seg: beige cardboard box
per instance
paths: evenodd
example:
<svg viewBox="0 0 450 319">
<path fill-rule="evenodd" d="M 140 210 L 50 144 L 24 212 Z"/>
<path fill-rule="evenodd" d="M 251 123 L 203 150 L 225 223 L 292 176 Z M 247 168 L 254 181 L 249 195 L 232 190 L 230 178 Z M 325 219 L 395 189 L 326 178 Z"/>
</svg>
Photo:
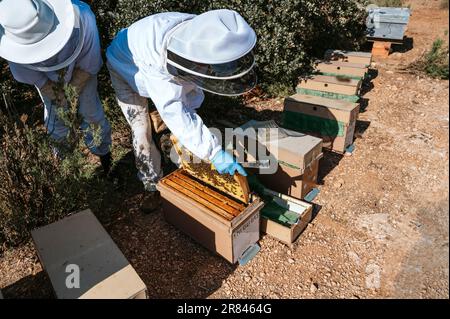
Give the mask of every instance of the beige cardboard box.
<svg viewBox="0 0 450 319">
<path fill-rule="evenodd" d="M 49 276 L 57 298 L 62 299 L 147 299 L 147 287 L 91 211 L 86 210 L 65 218 L 60 221 L 32 231 L 32 236 L 41 264 Z"/>
<path fill-rule="evenodd" d="M 260 220 L 259 213 L 264 203 L 257 196 L 252 195 L 248 206 L 227 195 L 221 194 L 210 186 L 203 184 L 191 177 L 181 169 L 165 177 L 158 183 L 157 187 L 161 194 L 163 202 L 163 212 L 165 219 L 186 234 L 208 249 L 220 255 L 233 265 L 247 258 L 246 254 L 256 247 L 260 237 Z M 181 173 L 186 177 L 182 181 L 179 177 Z"/>
<path fill-rule="evenodd" d="M 327 50 L 325 54 L 325 60 L 332 61 L 340 61 L 352 63 L 362 64 L 369 67 L 372 61 L 372 54 L 367 52 L 346 51 L 340 50 Z"/>
<path fill-rule="evenodd" d="M 322 138 L 324 147 L 340 153 L 344 153 L 347 147 L 353 144 L 356 122 L 359 112 L 359 104 L 340 100 L 336 100 L 307 95 L 297 94 L 285 99 L 283 119 L 283 126 L 287 128 Z"/>
<path fill-rule="evenodd" d="M 266 234 L 290 246 L 294 243 L 310 222 L 312 217 L 313 206 L 310 204 L 292 197 L 265 189 L 265 195 L 271 197 L 276 205 L 299 215 L 296 223 L 290 224 L 281 222 L 272 218 L 270 214 L 266 214 L 264 210 L 270 208 L 268 205 L 264 207 L 261 213 L 261 232 Z"/>
<path fill-rule="evenodd" d="M 235 154 L 238 158 L 242 158 L 242 150 L 249 152 L 249 143 L 254 143 L 254 138 L 257 138 L 257 148 L 262 148 L 268 153 L 262 157 L 261 155 L 247 154 L 247 160 L 261 160 L 268 159 L 272 163 L 277 163 L 274 170 L 273 167 L 256 169 L 255 172 L 258 176 L 258 178 L 266 188 L 291 196 L 298 199 L 302 199 L 312 190 L 317 186 L 317 179 L 319 167 L 319 160 L 323 157 L 322 148 L 322 139 L 294 131 L 279 128 L 274 121 L 263 122 L 251 121 L 242 126 L 239 130 L 235 130 L 235 136 L 238 137 L 235 149 Z M 267 132 L 264 128 L 275 128 L 277 133 L 269 136 L 265 136 Z M 257 130 L 257 134 L 252 138 L 247 135 L 249 129 Z"/>
<path fill-rule="evenodd" d="M 318 61 L 315 65 L 315 69 L 319 72 L 329 74 L 359 78 L 364 78 L 368 72 L 368 68 L 363 64 L 359 64 L 339 61 Z"/>
<path fill-rule="evenodd" d="M 308 90 L 321 91 L 331 93 L 353 96 L 358 96 L 361 86 L 362 82 L 363 81 L 349 78 L 342 78 L 334 76 L 318 75 L 314 75 L 309 77 L 301 79 L 298 85 L 298 88 Z"/>
</svg>

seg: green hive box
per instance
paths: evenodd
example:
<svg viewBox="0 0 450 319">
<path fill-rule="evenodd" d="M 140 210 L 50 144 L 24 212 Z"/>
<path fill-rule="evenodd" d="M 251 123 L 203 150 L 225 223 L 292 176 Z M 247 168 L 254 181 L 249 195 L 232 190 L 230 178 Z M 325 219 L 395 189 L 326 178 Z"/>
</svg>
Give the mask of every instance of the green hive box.
<svg viewBox="0 0 450 319">
<path fill-rule="evenodd" d="M 285 99 L 283 115 L 283 127 L 322 138 L 324 147 L 339 153 L 344 153 L 346 148 L 353 144 L 354 134 L 357 119 L 359 112 L 359 104 L 341 100 L 335 100 L 314 96 L 297 94 Z"/>
</svg>

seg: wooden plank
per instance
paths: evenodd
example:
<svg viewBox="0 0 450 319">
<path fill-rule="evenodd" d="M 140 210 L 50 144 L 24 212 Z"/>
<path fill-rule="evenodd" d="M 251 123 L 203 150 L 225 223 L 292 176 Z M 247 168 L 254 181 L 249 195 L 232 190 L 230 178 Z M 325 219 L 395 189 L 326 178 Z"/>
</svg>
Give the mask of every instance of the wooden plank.
<svg viewBox="0 0 450 319">
<path fill-rule="evenodd" d="M 185 177 L 183 178 L 174 175 L 172 176 L 168 179 L 174 182 L 206 200 L 211 203 L 217 206 L 226 211 L 234 216 L 237 216 L 240 212 L 240 211 L 228 205 L 223 201 L 218 199 L 215 197 L 210 195 L 203 190 L 197 188 L 193 186 L 188 182 L 187 181 Z"/>
<path fill-rule="evenodd" d="M 343 80 L 336 77 L 324 76 L 312 76 L 311 78 L 303 79 L 302 78 L 298 86 L 299 88 L 327 92 L 348 95 L 358 95 L 360 87 L 360 81 L 349 79 Z"/>
<path fill-rule="evenodd" d="M 372 54 L 377 57 L 386 58 L 389 56 L 391 48 L 391 42 L 381 41 L 375 41 L 373 44 Z"/>
<path fill-rule="evenodd" d="M 225 218 L 229 221 L 230 221 L 235 217 L 231 214 L 230 214 L 224 210 L 212 204 L 208 201 L 199 196 L 184 188 L 179 185 L 171 180 L 166 179 L 161 182 L 163 183 L 182 194 L 183 194 L 188 197 L 191 198 L 198 203 L 202 205 L 211 211 Z"/>
<path fill-rule="evenodd" d="M 222 195 L 217 192 L 212 190 L 206 186 L 205 186 L 194 180 L 189 176 L 186 175 L 179 171 L 174 171 L 173 175 L 178 177 L 181 178 L 194 187 L 195 187 L 214 197 L 232 207 L 242 212 L 245 208 L 245 206 L 227 197 Z"/>
</svg>

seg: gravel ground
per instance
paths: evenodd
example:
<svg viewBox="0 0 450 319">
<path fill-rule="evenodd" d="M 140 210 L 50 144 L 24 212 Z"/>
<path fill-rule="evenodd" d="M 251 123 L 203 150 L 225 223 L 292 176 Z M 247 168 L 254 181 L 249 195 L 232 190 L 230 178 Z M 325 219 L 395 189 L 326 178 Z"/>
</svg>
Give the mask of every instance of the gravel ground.
<svg viewBox="0 0 450 319">
<path fill-rule="evenodd" d="M 103 224 L 147 285 L 151 298 L 411 298 L 449 298 L 449 227 L 448 182 L 449 108 L 448 81 L 435 80 L 406 73 L 401 69 L 420 55 L 439 36 L 447 38 L 443 31 L 448 30 L 448 11 L 438 9 L 439 2 L 412 1 L 413 15 L 407 34 L 414 39 L 414 48 L 398 50 L 386 60 L 375 60 L 374 66 L 378 73 L 365 96 L 369 102 L 357 125 L 356 150 L 352 156 L 344 157 L 327 152 L 321 164 L 320 179 L 320 194 L 317 198 L 316 217 L 293 247 L 288 247 L 266 236 L 260 241 L 261 251 L 248 265 L 241 267 L 231 266 L 221 258 L 212 254 L 166 223 L 160 213 L 143 217 L 138 211 L 139 193 L 120 205 L 117 212 Z M 52 297 L 51 289 L 31 245 L 7 252 L 0 260 L 0 286 L 6 298 L 23 297 Z M 248 102 L 246 110 L 227 110 L 230 117 L 237 116 L 236 121 L 244 120 L 241 114 L 259 113 L 259 118 L 278 118 L 283 104 L 278 100 Z"/>
</svg>

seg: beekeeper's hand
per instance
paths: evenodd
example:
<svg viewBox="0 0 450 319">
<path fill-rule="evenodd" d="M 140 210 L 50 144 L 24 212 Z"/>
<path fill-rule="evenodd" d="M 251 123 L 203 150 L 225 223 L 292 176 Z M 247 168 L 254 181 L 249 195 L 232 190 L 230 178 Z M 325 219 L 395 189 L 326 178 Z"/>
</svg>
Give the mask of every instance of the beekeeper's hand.
<svg viewBox="0 0 450 319">
<path fill-rule="evenodd" d="M 89 73 L 77 68 L 78 69 L 75 69 L 73 73 L 72 78 L 69 84 L 73 86 L 75 89 L 77 94 L 80 95 L 86 85 L 88 81 L 92 75 Z"/>
<path fill-rule="evenodd" d="M 241 175 L 246 176 L 247 176 L 247 174 L 242 166 L 238 163 L 237 162 L 234 157 L 227 152 L 223 150 L 222 150 L 218 152 L 217 153 L 212 160 L 212 163 L 217 171 L 221 174 L 227 174 L 234 175 L 236 171 Z"/>
<path fill-rule="evenodd" d="M 43 96 L 44 97 L 49 99 L 53 105 L 62 105 L 62 106 L 66 105 L 66 102 L 65 95 L 62 89 L 57 89 L 57 84 L 50 80 L 48 80 L 45 84 L 40 90 L 40 91 Z"/>
</svg>

